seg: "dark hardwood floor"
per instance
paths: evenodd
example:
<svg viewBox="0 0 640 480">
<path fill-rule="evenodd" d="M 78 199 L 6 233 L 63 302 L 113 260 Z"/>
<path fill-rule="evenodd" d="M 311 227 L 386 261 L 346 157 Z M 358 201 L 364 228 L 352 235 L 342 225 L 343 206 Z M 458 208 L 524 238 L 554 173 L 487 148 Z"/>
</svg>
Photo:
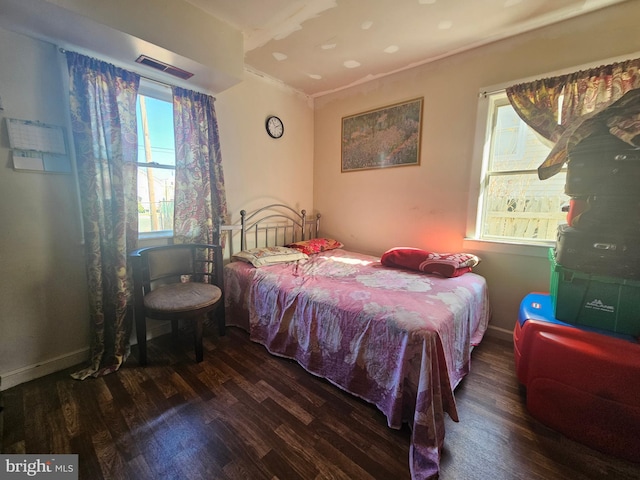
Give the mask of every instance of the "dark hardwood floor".
<svg viewBox="0 0 640 480">
<path fill-rule="evenodd" d="M 3 391 L 2 453 L 79 453 L 79 479 L 252 479 L 352 479 L 408 479 L 409 429 L 397 431 L 387 428 L 385 418 L 372 406 L 305 372 L 296 363 L 269 355 L 262 346 L 249 342 L 246 332 L 228 327 L 226 337 L 218 338 L 213 327 L 205 331 L 205 360 L 196 365 L 190 338 L 185 335 L 176 346 L 168 335 L 149 341 L 149 367 L 139 368 L 134 354 L 117 374 L 78 382 L 68 377 L 73 368 Z M 460 422 L 448 421 L 440 478 L 444 480 L 551 479 L 640 479 L 640 466 L 596 452 L 545 427 L 529 416 L 513 370 L 512 347 L 510 342 L 487 338 L 473 353 L 472 372 L 456 390 Z"/>
</svg>

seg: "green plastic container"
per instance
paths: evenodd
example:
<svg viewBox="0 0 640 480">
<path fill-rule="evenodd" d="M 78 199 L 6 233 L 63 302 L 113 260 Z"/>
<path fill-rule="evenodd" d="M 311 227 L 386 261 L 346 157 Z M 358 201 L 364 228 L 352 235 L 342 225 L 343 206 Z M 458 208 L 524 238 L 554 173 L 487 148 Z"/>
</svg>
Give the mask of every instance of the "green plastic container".
<svg viewBox="0 0 640 480">
<path fill-rule="evenodd" d="M 567 323 L 589 327 L 627 335 L 640 336 L 640 281 L 590 274 L 566 268 L 556 263 L 552 247 L 549 251 L 549 259 L 551 263 L 550 293 L 554 312 L 556 319 Z"/>
</svg>

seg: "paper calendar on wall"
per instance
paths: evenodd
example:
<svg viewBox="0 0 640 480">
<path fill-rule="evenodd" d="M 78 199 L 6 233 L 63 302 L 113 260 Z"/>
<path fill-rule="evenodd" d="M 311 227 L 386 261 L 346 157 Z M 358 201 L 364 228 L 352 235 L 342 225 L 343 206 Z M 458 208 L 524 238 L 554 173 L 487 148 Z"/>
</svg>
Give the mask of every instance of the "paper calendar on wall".
<svg viewBox="0 0 640 480">
<path fill-rule="evenodd" d="M 38 122 L 14 119 L 7 119 L 7 125 L 10 147 L 13 151 L 13 161 L 15 169 L 56 173 L 71 173 L 70 159 L 67 153 L 64 130 L 61 126 L 50 125 Z"/>
</svg>

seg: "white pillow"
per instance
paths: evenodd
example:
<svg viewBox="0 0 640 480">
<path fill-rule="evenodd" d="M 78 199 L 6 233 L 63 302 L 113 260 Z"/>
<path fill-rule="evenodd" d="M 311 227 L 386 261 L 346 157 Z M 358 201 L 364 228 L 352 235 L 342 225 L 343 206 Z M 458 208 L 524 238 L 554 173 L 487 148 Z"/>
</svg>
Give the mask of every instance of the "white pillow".
<svg viewBox="0 0 640 480">
<path fill-rule="evenodd" d="M 242 251 L 232 256 L 232 261 L 243 261 L 251 264 L 255 267 L 295 261 L 308 258 L 308 256 L 298 250 L 291 248 L 279 246 L 270 247 L 256 248 Z"/>
</svg>

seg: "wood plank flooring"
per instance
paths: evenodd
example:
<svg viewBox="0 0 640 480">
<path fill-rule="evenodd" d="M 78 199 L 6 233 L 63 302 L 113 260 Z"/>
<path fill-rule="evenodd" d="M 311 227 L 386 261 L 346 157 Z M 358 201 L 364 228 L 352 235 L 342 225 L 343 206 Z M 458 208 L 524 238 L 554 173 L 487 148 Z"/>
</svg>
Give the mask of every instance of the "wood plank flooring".
<svg viewBox="0 0 640 480">
<path fill-rule="evenodd" d="M 167 335 L 148 342 L 149 366 L 140 368 L 134 354 L 117 374 L 83 381 L 72 380 L 67 370 L 3 391 L 4 412 L 0 428 L 2 453 L 78 453 L 80 479 L 190 479 L 284 479 L 408 479 L 409 429 L 393 430 L 387 427 L 385 418 L 372 406 L 307 373 L 294 362 L 269 355 L 263 347 L 249 341 L 246 332 L 228 327 L 226 336 L 219 339 L 213 327 L 205 330 L 205 360 L 196 365 L 190 337 L 185 336 L 175 345 Z M 640 465 L 598 453 L 547 428 L 529 416 L 524 406 L 524 396 L 515 378 L 511 343 L 488 337 L 473 353 L 472 371 L 456 391 L 460 422 L 448 420 L 440 477 L 444 480 L 465 480 L 640 479 Z"/>
</svg>

